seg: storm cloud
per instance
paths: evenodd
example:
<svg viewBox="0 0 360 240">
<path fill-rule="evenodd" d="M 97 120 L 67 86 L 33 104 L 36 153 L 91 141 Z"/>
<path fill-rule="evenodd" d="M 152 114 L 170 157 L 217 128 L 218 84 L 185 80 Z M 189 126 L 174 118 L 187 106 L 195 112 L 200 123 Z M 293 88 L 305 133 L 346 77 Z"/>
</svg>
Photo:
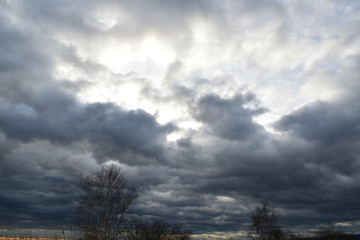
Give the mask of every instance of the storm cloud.
<svg viewBox="0 0 360 240">
<path fill-rule="evenodd" d="M 245 105 L 251 104 L 255 96 L 252 94 L 247 94 L 243 95 L 238 95 L 234 96 L 230 99 L 223 99 L 215 95 L 209 95 L 202 97 L 194 107 L 194 118 L 210 126 L 210 129 L 214 131 L 215 134 L 228 139 L 238 140 L 242 139 L 246 140 L 250 136 L 254 136 L 261 127 L 253 121 L 253 117 L 264 112 L 264 109 L 259 108 L 251 109 L 245 108 Z"/>
<path fill-rule="evenodd" d="M 260 200 L 268 200 L 281 214 L 281 223 L 284 227 L 302 231 L 309 231 L 330 220 L 352 232 L 359 228 L 360 168 L 360 96 L 359 2 L 355 1 L 230 1 L 40 1 L 15 1 L 0 1 L 0 228 L 62 228 L 72 222 L 77 201 L 77 184 L 82 175 L 98 169 L 99 164 L 107 162 L 120 164 L 130 182 L 139 189 L 139 198 L 131 213 L 146 218 L 156 216 L 172 222 L 178 222 L 198 233 L 247 231 L 249 213 Z"/>
</svg>

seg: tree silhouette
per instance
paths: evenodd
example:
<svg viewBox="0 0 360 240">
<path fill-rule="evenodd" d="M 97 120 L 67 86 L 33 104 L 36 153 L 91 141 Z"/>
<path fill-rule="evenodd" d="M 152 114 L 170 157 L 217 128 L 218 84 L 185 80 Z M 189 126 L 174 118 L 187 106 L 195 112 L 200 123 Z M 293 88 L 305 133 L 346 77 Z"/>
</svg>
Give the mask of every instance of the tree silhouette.
<svg viewBox="0 0 360 240">
<path fill-rule="evenodd" d="M 126 180 L 120 167 L 116 165 L 102 165 L 100 170 L 83 177 L 80 183 L 80 194 L 81 200 L 77 212 L 79 227 L 85 234 L 86 238 L 97 240 L 115 240 L 122 236 L 125 230 L 125 220 L 124 215 L 130 206 L 137 197 L 137 191 L 133 188 L 129 188 Z"/>
<path fill-rule="evenodd" d="M 254 211 L 250 213 L 251 224 L 249 228 L 249 235 L 252 239 L 261 240 L 277 240 L 286 239 L 285 234 L 277 224 L 277 220 L 278 216 L 276 212 L 272 209 L 271 209 L 266 201 L 262 201 L 258 207 Z"/>
</svg>

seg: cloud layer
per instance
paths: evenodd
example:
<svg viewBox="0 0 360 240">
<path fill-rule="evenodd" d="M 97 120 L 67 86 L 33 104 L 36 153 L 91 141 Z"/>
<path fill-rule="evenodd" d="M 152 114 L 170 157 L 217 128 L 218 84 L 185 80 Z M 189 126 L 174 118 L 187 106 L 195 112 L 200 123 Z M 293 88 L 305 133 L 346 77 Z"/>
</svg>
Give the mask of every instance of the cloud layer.
<svg viewBox="0 0 360 240">
<path fill-rule="evenodd" d="M 266 199 L 281 213 L 284 227 L 307 230 L 332 220 L 352 232 L 359 228 L 360 168 L 360 114 L 359 79 L 360 75 L 359 16 L 360 4 L 356 1 L 249 1 L 91 1 L 0 1 L 0 227 L 34 227 L 59 228 L 71 222 L 77 201 L 76 186 L 81 175 L 96 170 L 99 164 L 110 161 L 120 163 L 128 179 L 140 190 L 140 197 L 132 213 L 145 217 L 156 216 L 181 223 L 199 233 L 247 230 L 249 212 L 259 200 Z"/>
</svg>

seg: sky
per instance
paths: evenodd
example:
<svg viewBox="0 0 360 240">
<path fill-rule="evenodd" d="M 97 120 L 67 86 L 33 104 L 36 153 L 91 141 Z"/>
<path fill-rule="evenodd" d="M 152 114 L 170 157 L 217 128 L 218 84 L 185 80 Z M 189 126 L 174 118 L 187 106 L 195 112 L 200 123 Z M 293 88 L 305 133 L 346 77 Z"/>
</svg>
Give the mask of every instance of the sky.
<svg viewBox="0 0 360 240">
<path fill-rule="evenodd" d="M 249 223 L 248 213 L 262 200 L 267 200 L 279 213 L 281 226 L 300 231 L 310 231 L 329 221 L 350 233 L 360 229 L 360 26 L 360 2 L 356 0 L 156 0 L 106 1 L 84 0 L 0 0 L 0 228 L 61 228 L 71 221 L 78 200 L 77 187 L 80 176 L 97 170 L 100 164 L 119 164 L 130 184 L 137 186 L 139 197 L 131 212 L 145 218 L 155 216 L 171 222 L 180 223 L 198 233 L 247 231 Z"/>
</svg>

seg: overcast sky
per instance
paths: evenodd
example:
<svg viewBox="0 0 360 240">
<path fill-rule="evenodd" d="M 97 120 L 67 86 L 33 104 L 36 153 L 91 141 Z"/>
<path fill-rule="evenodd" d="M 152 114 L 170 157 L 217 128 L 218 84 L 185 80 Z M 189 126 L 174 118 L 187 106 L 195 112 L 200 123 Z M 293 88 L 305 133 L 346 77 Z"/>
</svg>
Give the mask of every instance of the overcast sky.
<svg viewBox="0 0 360 240">
<path fill-rule="evenodd" d="M 144 0 L 114 1 L 76 0 L 0 0 L 0 228 L 31 227 L 59 228 L 70 222 L 77 200 L 76 186 L 81 175 L 96 170 L 100 163 L 111 162 L 120 164 L 128 180 L 139 189 L 140 196 L 132 212 L 145 217 L 154 216 L 183 224 L 198 233 L 246 230 L 249 223 L 248 214 L 260 200 L 267 200 L 281 215 L 281 225 L 292 229 L 310 230 L 330 221 L 351 232 L 360 227 L 360 1 L 356 0 L 180 0 Z"/>
</svg>

